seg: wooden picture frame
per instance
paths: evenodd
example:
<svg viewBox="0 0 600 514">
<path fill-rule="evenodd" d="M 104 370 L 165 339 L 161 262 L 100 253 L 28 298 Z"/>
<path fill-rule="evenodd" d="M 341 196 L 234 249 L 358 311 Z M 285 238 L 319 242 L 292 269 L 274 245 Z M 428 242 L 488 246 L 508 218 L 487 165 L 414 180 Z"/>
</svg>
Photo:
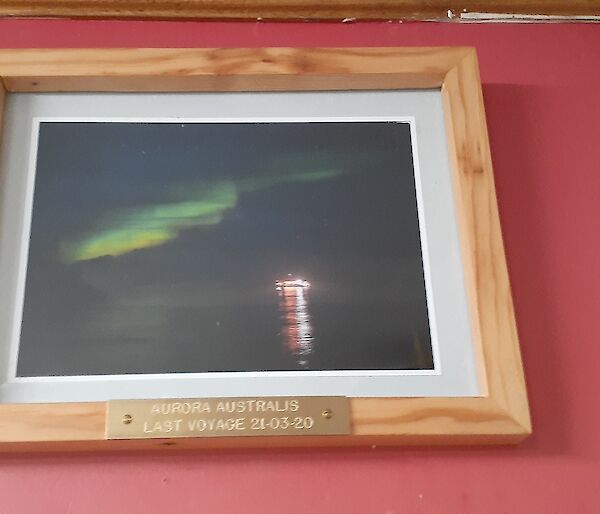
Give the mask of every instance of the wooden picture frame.
<svg viewBox="0 0 600 514">
<path fill-rule="evenodd" d="M 51 1 L 29 0 L 12 0 L 0 6 L 0 16 L 25 17 L 38 17 L 160 19 L 221 19 L 268 20 L 390 20 L 394 19 L 455 21 L 469 18 L 470 14 L 481 14 L 493 18 L 502 18 L 504 13 L 517 17 L 521 16 L 544 20 L 546 16 L 583 18 L 596 16 L 598 12 L 592 2 L 585 0 L 556 1 L 538 0 L 497 0 L 491 4 L 481 0 L 446 1 L 426 2 L 422 0 L 368 0 L 358 3 L 347 0 L 337 0 L 324 3 L 317 3 L 306 0 L 295 0 L 284 2 L 277 0 L 266 0 L 236 4 L 223 0 L 198 1 L 194 0 L 155 0 L 151 4 L 128 0 L 55 0 Z"/>
<path fill-rule="evenodd" d="M 481 397 L 351 398 L 351 435 L 338 436 L 302 436 L 157 439 L 108 441 L 106 437 L 107 402 L 0 405 L 0 451 L 102 449 L 175 447 L 192 448 L 291 446 L 334 446 L 423 444 L 501 444 L 518 442 L 531 433 L 528 404 L 496 198 L 477 57 L 473 48 L 385 48 L 307 49 L 275 48 L 267 49 L 91 49 L 73 50 L 29 49 L 0 51 L 0 103 L 11 92 L 142 91 L 163 92 L 186 91 L 329 91 L 344 90 L 441 89 L 443 100 L 450 161 L 471 327 L 479 366 Z"/>
</svg>

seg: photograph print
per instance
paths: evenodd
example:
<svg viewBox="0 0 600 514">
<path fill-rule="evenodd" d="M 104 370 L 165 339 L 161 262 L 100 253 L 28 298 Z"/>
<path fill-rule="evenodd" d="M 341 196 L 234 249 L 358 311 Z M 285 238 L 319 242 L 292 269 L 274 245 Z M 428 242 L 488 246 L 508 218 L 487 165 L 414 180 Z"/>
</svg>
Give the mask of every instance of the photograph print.
<svg viewBox="0 0 600 514">
<path fill-rule="evenodd" d="M 25 377 L 175 373 L 273 371 L 434 370 L 420 236 L 410 124 L 402 122 L 112 122 L 92 121 L 42 121 L 39 127 L 32 217 L 16 376 Z"/>
</svg>

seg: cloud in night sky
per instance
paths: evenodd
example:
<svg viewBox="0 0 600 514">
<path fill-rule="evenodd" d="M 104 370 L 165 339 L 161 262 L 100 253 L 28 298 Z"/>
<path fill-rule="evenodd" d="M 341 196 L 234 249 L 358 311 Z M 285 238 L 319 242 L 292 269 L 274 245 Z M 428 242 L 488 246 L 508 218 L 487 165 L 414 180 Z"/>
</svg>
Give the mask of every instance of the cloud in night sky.
<svg viewBox="0 0 600 514">
<path fill-rule="evenodd" d="M 63 245 L 62 252 L 64 260 L 68 263 L 89 260 L 109 255 L 115 257 L 134 251 L 159 246 L 177 238 L 182 231 L 188 229 L 219 224 L 229 210 L 236 206 L 240 194 L 262 190 L 285 183 L 303 183 L 331 179 L 345 172 L 334 168 L 284 174 L 267 174 L 248 178 L 193 182 L 171 192 L 173 198 L 172 202 L 141 206 L 114 213 L 100 221 L 94 231 Z"/>
</svg>

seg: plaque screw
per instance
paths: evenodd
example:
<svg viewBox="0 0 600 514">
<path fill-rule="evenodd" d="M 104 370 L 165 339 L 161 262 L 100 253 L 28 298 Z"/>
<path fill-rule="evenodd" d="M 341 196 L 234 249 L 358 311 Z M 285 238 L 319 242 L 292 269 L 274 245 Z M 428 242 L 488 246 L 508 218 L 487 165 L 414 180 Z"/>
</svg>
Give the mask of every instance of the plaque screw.
<svg viewBox="0 0 600 514">
<path fill-rule="evenodd" d="M 330 409 L 326 409 L 322 411 L 322 416 L 326 419 L 330 419 L 333 417 L 333 413 Z"/>
<path fill-rule="evenodd" d="M 123 424 L 128 424 L 132 423 L 133 419 L 133 417 L 129 414 L 125 414 L 122 420 Z"/>
</svg>

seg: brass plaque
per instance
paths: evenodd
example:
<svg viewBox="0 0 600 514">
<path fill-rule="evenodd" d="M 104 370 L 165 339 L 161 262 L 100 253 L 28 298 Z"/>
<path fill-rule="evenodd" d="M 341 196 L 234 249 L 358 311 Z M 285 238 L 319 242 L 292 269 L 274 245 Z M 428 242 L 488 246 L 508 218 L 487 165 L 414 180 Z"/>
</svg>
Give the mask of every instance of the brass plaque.
<svg viewBox="0 0 600 514">
<path fill-rule="evenodd" d="M 349 400 L 345 397 L 246 397 L 242 398 L 207 398 L 140 400 L 109 400 L 106 433 L 107 439 L 174 438 L 183 437 L 268 436 L 339 435 L 350 434 L 350 417 Z"/>
</svg>

